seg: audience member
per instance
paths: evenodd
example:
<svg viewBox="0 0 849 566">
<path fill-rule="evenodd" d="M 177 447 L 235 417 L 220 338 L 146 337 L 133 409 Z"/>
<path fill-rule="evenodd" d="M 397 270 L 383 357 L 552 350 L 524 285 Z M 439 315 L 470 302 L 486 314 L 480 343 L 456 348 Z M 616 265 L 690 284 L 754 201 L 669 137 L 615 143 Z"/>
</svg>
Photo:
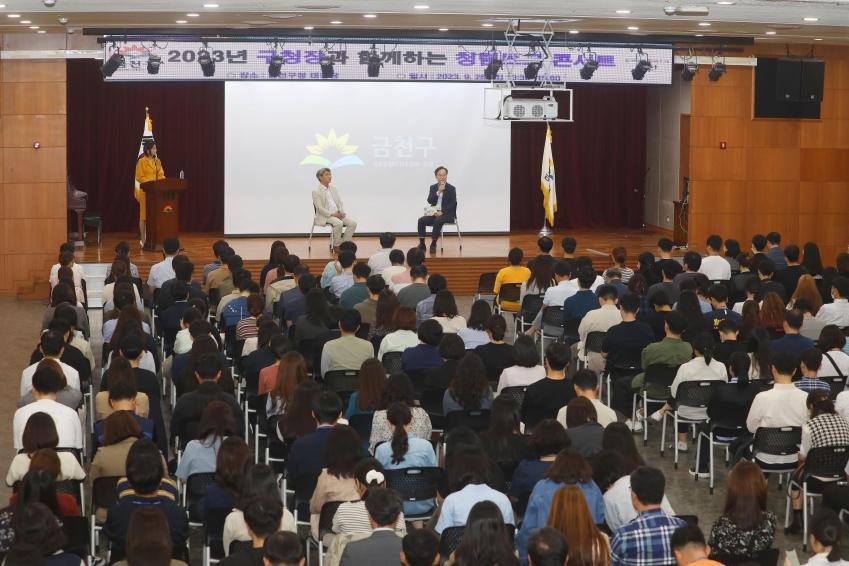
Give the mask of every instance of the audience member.
<svg viewBox="0 0 849 566">
<path fill-rule="evenodd" d="M 458 314 L 458 310 L 454 296 L 449 290 L 445 289 L 437 292 L 433 305 L 432 318 L 430 319 L 439 323 L 442 328 L 444 333 L 456 333 L 467 326 L 465 318 Z"/>
<path fill-rule="evenodd" d="M 369 496 L 365 503 L 372 529 L 371 535 L 367 538 L 347 544 L 341 556 L 340 566 L 359 566 L 365 564 L 393 564 L 398 562 L 402 547 L 402 539 L 395 533 L 395 526 L 401 511 L 401 503 L 397 495 L 392 491 L 385 488 L 375 488 Z"/>
<path fill-rule="evenodd" d="M 566 378 L 565 372 L 571 356 L 568 346 L 558 342 L 553 342 L 546 347 L 544 359 L 545 377 L 527 386 L 521 408 L 521 419 L 528 430 L 532 430 L 540 421 L 557 417 L 558 413 L 576 394 L 572 382 Z"/>
<path fill-rule="evenodd" d="M 304 549 L 300 539 L 296 533 L 279 531 L 269 535 L 265 540 L 263 551 L 263 566 L 305 566 L 305 558 Z"/>
<path fill-rule="evenodd" d="M 368 264 L 373 274 L 381 274 L 383 270 L 391 266 L 390 256 L 396 241 L 396 237 L 394 233 L 390 232 L 384 232 L 379 235 L 380 250 L 369 257 Z"/>
<path fill-rule="evenodd" d="M 358 311 L 351 309 L 346 309 L 341 312 L 338 323 L 341 336 L 325 343 L 321 353 L 321 374 L 325 375 L 328 371 L 347 370 L 359 370 L 363 362 L 374 356 L 374 347 L 369 341 L 359 338 L 356 334 L 360 328 L 361 319 Z"/>
<path fill-rule="evenodd" d="M 419 337 L 417 331 L 415 310 L 405 307 L 397 307 L 393 315 L 391 325 L 388 332 L 381 341 L 378 351 L 378 359 L 382 360 L 386 353 L 393 352 L 404 352 L 407 348 L 412 348 L 419 345 Z M 383 293 L 391 293 L 391 291 L 386 291 Z M 436 330 L 431 324 L 430 328 Z M 379 301 L 383 300 L 383 295 Z"/>
<path fill-rule="evenodd" d="M 36 413 L 44 413 L 50 416 L 54 422 L 58 438 L 58 446 L 62 448 L 82 449 L 83 445 L 82 430 L 80 419 L 76 411 L 56 401 L 59 392 L 62 388 L 62 377 L 55 370 L 45 367 L 37 369 L 32 377 L 32 385 L 35 401 L 16 410 L 13 417 L 13 445 L 16 450 L 24 449 L 23 440 L 24 430 L 29 419 Z"/>
<path fill-rule="evenodd" d="M 370 325 L 370 335 L 376 335 L 372 330 L 376 325 L 377 310 L 380 294 L 386 287 L 385 283 L 382 277 L 378 275 L 371 275 L 366 281 L 366 297 L 354 305 L 353 308 L 360 313 L 362 323 Z"/>
<path fill-rule="evenodd" d="M 596 373 L 591 370 L 584 369 L 577 372 L 572 380 L 575 396 L 587 398 L 592 404 L 596 411 L 597 422 L 603 427 L 607 427 L 610 424 L 617 422 L 618 418 L 615 411 L 600 401 L 599 397 L 600 389 L 599 379 Z M 566 428 L 567 416 L 568 402 L 567 405 L 560 408 L 556 416 L 557 420 Z"/>
<path fill-rule="evenodd" d="M 473 353 L 468 353 L 459 363 L 455 374 L 444 394 L 442 404 L 443 414 L 447 416 L 450 412 L 459 411 L 490 410 L 492 402 L 492 391 L 488 382 L 485 367 L 480 357 Z"/>
<path fill-rule="evenodd" d="M 555 529 L 548 527 L 543 527 L 532 534 L 529 539 L 528 546 L 528 560 L 529 566 L 561 566 L 565 564 L 569 553 L 569 549 L 565 538 L 561 532 Z"/>
<path fill-rule="evenodd" d="M 172 264 L 174 258 L 179 252 L 181 248 L 180 241 L 176 238 L 166 238 L 163 242 L 163 248 L 162 252 L 164 257 L 162 261 L 151 266 L 147 283 L 152 289 L 157 289 L 161 287 L 163 283 L 176 277 Z"/>
<path fill-rule="evenodd" d="M 434 305 L 438 294 L 442 291 L 447 289 L 447 280 L 440 274 L 436 273 L 429 276 L 427 282 L 430 292 L 430 296 L 418 302 L 415 308 L 416 313 L 417 325 L 426 320 L 433 317 Z M 442 305 L 444 311 L 445 305 Z"/>
<path fill-rule="evenodd" d="M 400 373 L 391 375 L 384 388 L 380 403 L 379 410 L 375 411 L 372 422 L 371 435 L 369 442 L 369 452 L 373 453 L 379 443 L 391 441 L 392 437 L 387 415 L 387 411 L 390 405 L 397 402 L 405 403 L 411 410 L 412 414 L 411 431 L 414 436 L 427 440 L 431 437 L 432 426 L 428 413 L 421 407 L 417 405 L 415 392 L 412 381 L 406 374 Z"/>
<path fill-rule="evenodd" d="M 544 366 L 540 365 L 539 352 L 533 339 L 527 336 L 521 336 L 513 343 L 513 364 L 502 371 L 498 379 L 497 393 L 508 387 L 526 387 L 546 377 L 546 370 Z"/>
<path fill-rule="evenodd" d="M 446 562 L 446 566 L 475 566 L 483 564 L 496 564 L 500 566 L 519 566 L 519 561 L 516 554 L 512 536 L 505 523 L 511 522 L 495 502 L 485 500 L 477 503 L 469 511 L 460 543 Z"/>
<path fill-rule="evenodd" d="M 451 492 L 443 501 L 435 528 L 436 533 L 441 534 L 447 527 L 468 526 L 470 512 L 477 502 L 490 501 L 494 503 L 500 511 L 504 523 L 515 525 L 512 505 L 505 494 L 486 485 L 491 473 L 489 467 L 491 463 L 487 458 L 480 458 L 478 451 L 463 451 L 457 454 L 449 470 L 449 481 Z"/>
<path fill-rule="evenodd" d="M 442 365 L 426 370 L 424 380 L 424 390 L 430 390 L 443 391 L 448 388 L 457 373 L 458 365 L 467 353 L 464 342 L 457 334 L 450 333 L 444 334 L 439 346 L 439 353 L 443 360 Z"/>
<path fill-rule="evenodd" d="M 686 524 L 677 528 L 672 534 L 670 541 L 671 546 L 676 560 L 676 564 L 682 566 L 694 565 L 701 566 L 723 566 L 723 564 L 714 560 L 707 559 L 711 552 L 711 547 L 706 544 L 703 533 L 698 526 Z"/>
<path fill-rule="evenodd" d="M 515 353 L 513 345 L 505 342 L 506 326 L 506 319 L 501 314 L 492 314 L 486 324 L 486 331 L 489 337 L 489 343 L 477 347 L 473 351 L 480 356 L 486 368 L 488 380 L 492 382 L 498 382 L 503 371 L 514 364 Z"/>
<path fill-rule="evenodd" d="M 402 566 L 438 566 L 441 558 L 439 551 L 439 539 L 433 532 L 427 529 L 415 529 L 405 536 L 402 542 L 402 550 L 400 556 L 400 561 Z"/>
<path fill-rule="evenodd" d="M 423 265 L 420 264 L 411 266 L 409 273 L 410 283 L 394 284 L 392 288 L 398 296 L 399 301 L 402 306 L 415 310 L 419 302 L 425 300 L 431 296 L 431 292 L 427 283 L 428 277 L 428 269 Z M 395 275 L 396 279 L 401 276 Z"/>
<path fill-rule="evenodd" d="M 126 552 L 126 559 L 116 563 L 116 566 L 134 566 L 148 563 L 152 566 L 185 566 L 186 562 L 172 559 L 173 549 L 168 520 L 162 510 L 155 506 L 147 507 L 141 506 L 131 514 L 127 531 Z"/>
<path fill-rule="evenodd" d="M 365 503 L 371 493 L 376 489 L 386 487 L 384 468 L 378 460 L 374 458 L 367 457 L 360 460 L 354 468 L 354 479 L 359 498 L 355 500 L 341 503 L 333 517 L 332 524 L 332 532 L 340 535 L 371 533 L 372 529 Z M 394 525 L 394 530 L 402 535 L 407 532 L 406 523 L 402 512 Z"/>
<path fill-rule="evenodd" d="M 596 487 L 591 496 L 583 486 L 589 484 L 593 485 L 591 479 L 576 485 L 570 482 L 559 489 L 553 496 L 550 513 L 548 517 L 547 526 L 554 528 L 561 532 L 569 543 L 569 564 L 592 566 L 609 566 L 611 559 L 610 543 L 607 535 L 600 530 L 597 525 L 602 523 L 594 511 L 603 511 L 601 491 Z M 595 504 L 596 509 L 591 509 L 591 503 Z"/>
<path fill-rule="evenodd" d="M 405 371 L 410 370 L 420 370 L 440 366 L 443 360 L 439 354 L 438 348 L 443 336 L 443 329 L 439 322 L 432 319 L 424 321 L 419 327 L 417 335 L 420 342 L 418 345 L 406 348 L 402 354 L 401 361 L 402 367 Z"/>
<path fill-rule="evenodd" d="M 521 503 L 520 507 L 524 507 L 524 505 L 537 482 L 543 478 L 561 451 L 570 448 L 571 441 L 565 428 L 554 419 L 546 419 L 537 424 L 533 430 L 528 440 L 528 446 L 530 453 L 530 457 L 521 461 L 515 469 L 510 486 L 509 495 L 515 500 Z"/>
<path fill-rule="evenodd" d="M 604 367 L 604 359 L 601 352 L 587 352 L 587 343 L 590 335 L 596 333 L 606 333 L 610 328 L 622 322 L 622 318 L 618 305 L 618 296 L 615 288 L 611 285 L 601 285 L 597 290 L 599 308 L 590 311 L 582 318 L 578 327 L 579 342 L 572 348 L 577 355 L 577 360 L 583 361 L 588 368 L 600 372 Z"/>
<path fill-rule="evenodd" d="M 706 244 L 707 256 L 701 259 L 701 263 L 698 271 L 706 276 L 709 280 L 714 281 L 722 280 L 727 281 L 731 279 L 731 264 L 721 255 L 723 242 L 719 235 L 713 234 L 708 237 Z"/>
<path fill-rule="evenodd" d="M 530 456 L 527 440 L 521 432 L 520 409 L 515 399 L 501 396 L 495 398 L 492 404 L 488 429 L 480 433 L 480 440 L 484 449 L 493 462 L 516 463 Z"/>
<path fill-rule="evenodd" d="M 521 284 L 529 280 L 531 276 L 531 270 L 521 265 L 523 258 L 523 249 L 514 246 L 509 252 L 507 258 L 509 266 L 500 269 L 497 274 L 493 288 L 493 292 L 496 296 L 496 304 L 500 305 L 502 311 L 514 312 L 518 312 L 520 305 L 516 301 L 502 300 L 500 296 L 501 289 L 503 285 L 512 284 Z"/>
</svg>

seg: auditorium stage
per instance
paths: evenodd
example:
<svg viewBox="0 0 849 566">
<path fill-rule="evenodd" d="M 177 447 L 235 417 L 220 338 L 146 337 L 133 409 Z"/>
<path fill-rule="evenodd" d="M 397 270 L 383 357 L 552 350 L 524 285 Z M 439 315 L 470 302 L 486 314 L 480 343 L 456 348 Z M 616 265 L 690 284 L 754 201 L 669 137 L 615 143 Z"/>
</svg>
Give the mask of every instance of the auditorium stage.
<svg viewBox="0 0 849 566">
<path fill-rule="evenodd" d="M 478 278 L 481 273 L 497 270 L 506 265 L 507 252 L 514 246 L 524 249 L 526 261 L 537 254 L 536 242 L 538 237 L 536 232 L 525 231 L 502 235 L 462 236 L 462 251 L 457 237 L 452 231 L 444 239 L 444 249 L 428 256 L 426 264 L 431 273 L 440 273 L 446 276 L 452 289 L 457 294 L 473 294 L 477 289 Z M 553 256 L 562 257 L 561 239 L 567 235 L 576 238 L 578 245 L 575 255 L 586 255 L 592 258 L 597 269 L 610 266 L 609 252 L 614 247 L 623 246 L 628 250 L 629 266 L 635 266 L 637 256 L 643 251 L 655 251 L 658 238 L 672 235 L 664 230 L 614 229 L 555 230 Z M 137 265 L 145 280 L 151 265 L 161 260 L 161 253 L 141 250 L 137 236 L 129 233 L 105 233 L 99 246 L 92 242 L 92 233 L 88 239 L 89 243 L 76 253 L 77 263 L 109 263 L 114 257 L 114 247 L 122 239 L 131 245 L 131 260 Z M 299 256 L 315 273 L 319 272 L 331 257 L 328 247 L 329 237 L 324 233 L 313 237 L 311 250 L 308 250 L 308 237 L 281 237 L 290 252 Z M 246 266 L 256 275 L 268 260 L 271 243 L 278 238 L 270 237 L 224 237 L 245 261 Z M 208 233 L 187 233 L 180 236 L 181 243 L 186 253 L 196 265 L 196 274 L 200 274 L 200 267 L 213 259 L 211 247 L 223 235 Z M 380 248 L 377 236 L 355 236 L 359 258 L 367 258 Z M 395 247 L 404 251 L 418 244 L 418 237 L 399 236 Z"/>
</svg>

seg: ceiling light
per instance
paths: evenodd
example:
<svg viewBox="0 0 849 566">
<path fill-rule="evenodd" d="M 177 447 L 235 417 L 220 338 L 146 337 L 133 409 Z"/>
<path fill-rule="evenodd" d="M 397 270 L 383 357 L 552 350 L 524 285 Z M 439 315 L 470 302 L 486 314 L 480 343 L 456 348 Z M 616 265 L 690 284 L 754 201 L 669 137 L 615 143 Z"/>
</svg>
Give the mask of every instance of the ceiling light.
<svg viewBox="0 0 849 566">
<path fill-rule="evenodd" d="M 0 9 L 4 8 L 7 6 L 4 4 L 0 4 Z"/>
<path fill-rule="evenodd" d="M 419 10 L 425 10 L 429 9 L 429 5 L 419 4 L 421 5 L 414 5 L 414 9 Z"/>
<path fill-rule="evenodd" d="M 203 4 L 204 9 L 205 8 L 218 8 L 219 6 L 219 4 L 213 3 L 207 3 Z"/>
<path fill-rule="evenodd" d="M 10 18 L 19 18 L 22 17 L 18 14 L 8 14 L 7 17 Z"/>
<path fill-rule="evenodd" d="M 269 58 L 268 75 L 272 78 L 276 78 L 280 76 L 283 63 L 283 56 L 276 53 Z"/>
<path fill-rule="evenodd" d="M 621 10 L 616 10 L 616 13 L 624 15 L 632 13 L 631 12 L 631 10 L 623 9 L 619 9 Z"/>
<path fill-rule="evenodd" d="M 719 5 L 733 5 L 736 3 L 735 2 L 728 0 L 720 0 L 716 2 Z"/>
<path fill-rule="evenodd" d="M 442 27 L 444 28 L 439 28 L 438 31 L 445 32 L 449 31 L 449 28 L 446 28 Z"/>
<path fill-rule="evenodd" d="M 176 20 L 175 23 L 180 24 L 184 24 L 188 23 L 187 20 Z"/>
<path fill-rule="evenodd" d="M 698 25 L 702 27 L 710 27 L 712 24 L 708 22 L 700 22 Z"/>
<path fill-rule="evenodd" d="M 162 61 L 160 56 L 152 53 L 148 54 L 147 66 L 147 70 L 148 74 L 158 74 Z"/>
<path fill-rule="evenodd" d="M 699 69 L 698 63 L 690 61 L 685 63 L 682 72 L 682 79 L 688 82 L 692 81 Z"/>
<path fill-rule="evenodd" d="M 363 17 L 366 18 L 371 18 L 369 19 L 377 18 L 377 15 L 375 14 L 364 14 Z"/>
<path fill-rule="evenodd" d="M 720 61 L 716 61 L 711 67 L 711 69 L 708 74 L 709 80 L 714 82 L 719 80 L 726 72 L 726 65 Z"/>
<path fill-rule="evenodd" d="M 824 39 L 820 38 L 814 38 L 814 41 L 821 41 Z"/>
<path fill-rule="evenodd" d="M 44 34 L 47 32 L 44 30 L 40 30 L 36 32 L 40 34 Z"/>
<path fill-rule="evenodd" d="M 484 23 L 483 22 L 482 27 L 493 27 L 494 24 L 490 23 Z"/>
<path fill-rule="evenodd" d="M 639 27 L 635 26 L 628 26 L 627 29 L 631 31 L 635 31 L 639 30 Z"/>
<path fill-rule="evenodd" d="M 30 24 L 33 23 L 29 20 L 21 20 L 20 23 L 23 24 Z"/>
<path fill-rule="evenodd" d="M 40 26 L 38 26 L 32 25 L 34 26 L 29 26 L 29 29 L 31 29 L 35 30 L 40 29 Z"/>
<path fill-rule="evenodd" d="M 329 23 L 333 25 L 338 25 L 343 23 L 343 22 L 338 20 L 334 20 Z"/>
<path fill-rule="evenodd" d="M 194 18 L 195 17 L 199 17 L 199 14 L 197 13 L 187 13 L 186 16 Z"/>
<path fill-rule="evenodd" d="M 803 20 L 807 22 L 816 22 L 820 19 L 816 17 L 804 17 Z"/>
<path fill-rule="evenodd" d="M 595 72 L 598 68 L 599 64 L 596 58 L 590 58 L 588 52 L 588 57 L 585 61 L 580 71 L 580 75 L 583 80 L 590 80 Z"/>
<path fill-rule="evenodd" d="M 212 58 L 208 50 L 202 49 L 204 50 L 199 51 L 197 60 L 201 67 L 204 77 L 210 77 L 214 76 L 215 72 L 215 62 Z"/>
<path fill-rule="evenodd" d="M 776 35 L 777 32 L 775 31 L 767 31 L 766 30 L 765 35 L 768 35 L 773 36 L 771 35 Z"/>
<path fill-rule="evenodd" d="M 303 29 L 309 31 L 314 29 L 314 26 L 304 26 Z"/>
<path fill-rule="evenodd" d="M 571 34 L 578 34 L 579 32 L 579 30 L 569 30 L 568 33 Z"/>
<path fill-rule="evenodd" d="M 695 34 L 695 37 L 704 37 L 704 34 Z"/>
<path fill-rule="evenodd" d="M 371 78 L 375 78 L 379 77 L 380 69 L 383 65 L 381 55 L 376 48 L 375 44 L 373 44 L 368 54 L 367 63 L 367 76 Z"/>
<path fill-rule="evenodd" d="M 322 79 L 329 79 L 334 77 L 334 62 L 333 58 L 330 54 L 326 53 L 320 57 L 320 64 Z"/>
<path fill-rule="evenodd" d="M 120 67 L 124 66 L 125 61 L 124 56 L 119 53 L 121 52 L 116 52 L 111 55 L 104 63 L 101 67 L 101 73 L 103 77 L 111 77 Z"/>
</svg>

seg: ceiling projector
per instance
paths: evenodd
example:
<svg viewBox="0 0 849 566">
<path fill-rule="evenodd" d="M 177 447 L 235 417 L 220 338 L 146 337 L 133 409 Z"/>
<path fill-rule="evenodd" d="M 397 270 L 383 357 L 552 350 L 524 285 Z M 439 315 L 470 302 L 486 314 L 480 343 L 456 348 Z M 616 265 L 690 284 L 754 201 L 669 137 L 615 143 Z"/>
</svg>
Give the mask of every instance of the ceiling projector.
<svg viewBox="0 0 849 566">
<path fill-rule="evenodd" d="M 667 16 L 709 16 L 709 8 L 701 6 L 665 6 L 663 10 Z"/>
<path fill-rule="evenodd" d="M 502 107 L 502 115 L 504 119 L 517 120 L 550 120 L 558 118 L 558 104 L 553 97 L 548 96 L 540 99 L 527 99 L 507 97 L 503 100 Z"/>
</svg>

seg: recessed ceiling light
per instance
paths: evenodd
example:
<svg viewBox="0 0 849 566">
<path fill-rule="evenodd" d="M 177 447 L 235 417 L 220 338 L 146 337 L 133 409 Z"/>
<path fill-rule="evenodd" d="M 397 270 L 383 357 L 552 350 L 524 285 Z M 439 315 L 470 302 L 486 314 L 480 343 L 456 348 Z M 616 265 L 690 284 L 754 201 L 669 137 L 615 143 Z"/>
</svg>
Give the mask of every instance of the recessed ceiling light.
<svg viewBox="0 0 849 566">
<path fill-rule="evenodd" d="M 442 27 L 444 28 L 438 28 L 438 31 L 445 32 L 449 31 L 449 28 Z"/>
<path fill-rule="evenodd" d="M 483 22 L 482 27 L 493 27 L 494 24 L 490 23 L 484 23 Z"/>
<path fill-rule="evenodd" d="M 18 14 L 8 14 L 7 17 L 10 18 L 19 18 L 22 17 Z"/>
<path fill-rule="evenodd" d="M 803 20 L 807 22 L 816 22 L 820 19 L 816 17 L 804 17 Z"/>
<path fill-rule="evenodd" d="M 735 2 L 728 0 L 720 0 L 716 2 L 719 5 L 733 5 L 736 3 Z"/>
<path fill-rule="evenodd" d="M 364 14 L 363 17 L 366 18 L 377 18 L 377 15 L 373 14 Z"/>
<path fill-rule="evenodd" d="M 571 34 L 578 34 L 579 32 L 579 30 L 569 30 L 568 33 Z"/>
<path fill-rule="evenodd" d="M 338 20 L 334 20 L 330 22 L 331 24 L 336 25 L 342 24 L 343 22 Z"/>
<path fill-rule="evenodd" d="M 213 3 L 207 3 L 203 4 L 204 9 L 205 8 L 218 8 L 219 6 L 219 4 Z"/>
<path fill-rule="evenodd" d="M 702 27 L 710 27 L 712 24 L 708 22 L 700 22 L 698 25 Z"/>
<path fill-rule="evenodd" d="M 704 37 L 704 34 L 695 34 L 695 37 Z"/>
<path fill-rule="evenodd" d="M 768 35 L 773 36 L 771 35 L 776 35 L 777 32 L 773 31 L 766 31 L 765 34 Z"/>
<path fill-rule="evenodd" d="M 44 34 L 47 32 L 44 30 L 40 30 L 36 32 L 39 34 Z"/>
<path fill-rule="evenodd" d="M 29 20 L 21 20 L 20 23 L 23 24 L 30 24 L 33 23 Z"/>
<path fill-rule="evenodd" d="M 0 9 L 4 8 L 7 6 L 4 4 L 0 4 Z"/>
<path fill-rule="evenodd" d="M 635 31 L 639 30 L 639 27 L 635 26 L 628 26 L 627 29 L 631 31 Z"/>
<path fill-rule="evenodd" d="M 29 26 L 29 29 L 31 29 L 35 30 L 40 29 L 40 26 L 32 25 L 34 26 Z"/>
<path fill-rule="evenodd" d="M 186 16 L 194 18 L 195 17 L 199 17 L 199 14 L 197 13 L 187 13 Z"/>
<path fill-rule="evenodd" d="M 314 26 L 304 26 L 303 29 L 306 30 L 313 30 L 314 28 Z"/>
<path fill-rule="evenodd" d="M 814 38 L 814 41 L 821 41 L 824 39 L 820 38 Z"/>
<path fill-rule="evenodd" d="M 176 20 L 175 23 L 180 24 L 186 24 L 187 22 L 187 20 Z"/>
<path fill-rule="evenodd" d="M 418 5 L 414 5 L 414 9 L 419 10 L 425 10 L 429 9 L 429 5 L 420 4 Z"/>
<path fill-rule="evenodd" d="M 619 9 L 621 10 L 616 10 L 616 13 L 625 15 L 626 14 L 630 14 L 631 12 L 631 10 L 623 9 Z"/>
</svg>

